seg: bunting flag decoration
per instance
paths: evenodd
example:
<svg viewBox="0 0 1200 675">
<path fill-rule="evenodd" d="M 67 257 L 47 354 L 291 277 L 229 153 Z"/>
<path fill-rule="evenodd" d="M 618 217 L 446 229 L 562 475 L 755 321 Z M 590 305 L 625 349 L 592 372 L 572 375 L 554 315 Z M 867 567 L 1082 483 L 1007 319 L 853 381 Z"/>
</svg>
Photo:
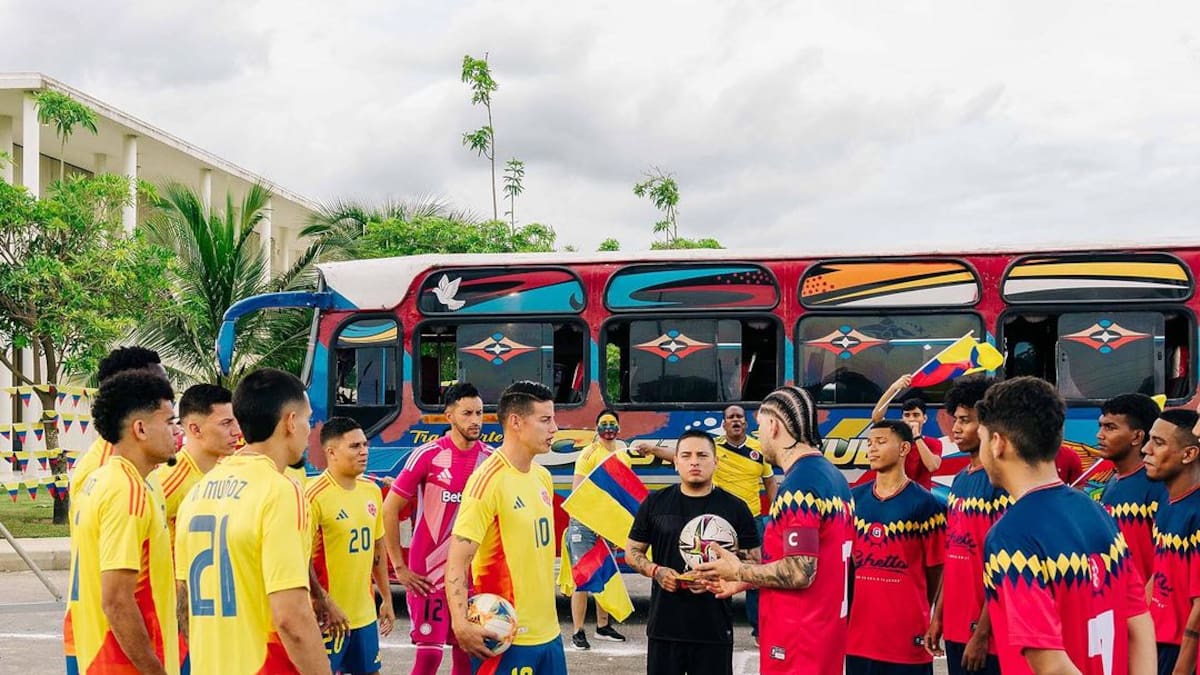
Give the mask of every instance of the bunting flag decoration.
<svg viewBox="0 0 1200 675">
<path fill-rule="evenodd" d="M 7 425 L 0 425 L 0 438 L 2 438 L 6 441 L 11 441 L 12 427 Z"/>
<path fill-rule="evenodd" d="M 28 434 L 28 428 L 23 425 L 19 426 L 13 425 L 17 432 L 17 437 L 22 446 L 26 445 Z"/>
<path fill-rule="evenodd" d="M 42 415 L 44 421 L 53 421 L 59 419 L 59 412 L 51 410 L 46 410 L 48 411 L 43 411 Z"/>
<path fill-rule="evenodd" d="M 36 441 L 42 442 L 44 434 L 44 429 L 41 425 L 34 427 L 33 431 L 35 436 Z"/>
<path fill-rule="evenodd" d="M 32 500 L 36 500 L 37 496 L 37 490 L 39 486 L 37 482 L 28 482 L 24 485 L 29 495 Z"/>
<path fill-rule="evenodd" d="M 76 393 L 72 393 L 71 395 L 72 401 L 72 405 L 77 408 L 79 404 L 83 394 Z"/>
<path fill-rule="evenodd" d="M 73 470 L 74 467 L 77 460 L 77 456 L 68 453 L 67 456 L 68 471 Z"/>
<path fill-rule="evenodd" d="M 18 395 L 25 407 L 29 407 L 31 403 L 32 397 L 32 392 L 22 392 Z"/>
<path fill-rule="evenodd" d="M 67 396 L 68 395 L 60 390 L 56 395 L 56 407 L 59 407 L 63 405 Z"/>
<path fill-rule="evenodd" d="M 49 384 L 39 384 L 37 385 L 33 385 L 33 389 L 39 392 L 48 393 L 52 393 L 56 391 L 55 385 Z"/>
<path fill-rule="evenodd" d="M 58 490 L 56 481 L 52 479 L 46 483 L 46 486 L 50 495 L 52 499 L 57 500 L 58 498 Z"/>
<path fill-rule="evenodd" d="M 89 419 L 81 418 L 78 421 L 81 433 L 87 433 L 89 421 Z"/>
<path fill-rule="evenodd" d="M 63 433 L 69 433 L 71 429 L 71 426 L 74 421 L 73 417 L 68 416 L 64 414 L 59 419 L 59 425 L 61 430 L 62 428 Z"/>
<path fill-rule="evenodd" d="M 10 483 L 4 485 L 4 486 L 13 502 L 17 502 L 17 497 L 20 487 L 20 483 Z"/>
<path fill-rule="evenodd" d="M 21 455 L 17 455 L 16 459 L 17 461 L 17 470 L 22 473 L 25 472 L 29 461 L 26 457 L 22 457 Z"/>
</svg>

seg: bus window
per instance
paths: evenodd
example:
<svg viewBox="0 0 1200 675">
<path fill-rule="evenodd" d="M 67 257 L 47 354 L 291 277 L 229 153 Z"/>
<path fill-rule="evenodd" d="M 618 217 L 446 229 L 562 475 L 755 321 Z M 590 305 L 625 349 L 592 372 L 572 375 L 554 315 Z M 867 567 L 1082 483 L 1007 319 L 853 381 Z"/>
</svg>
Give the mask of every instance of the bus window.
<svg viewBox="0 0 1200 675">
<path fill-rule="evenodd" d="M 399 329 L 394 319 L 366 318 L 349 323 L 339 330 L 334 343 L 335 378 L 334 382 L 333 415 L 352 417 L 368 431 L 398 411 L 397 394 L 399 378 L 398 361 Z"/>
<path fill-rule="evenodd" d="M 1166 363 L 1164 357 L 1165 325 L 1163 314 L 1155 312 L 1090 312 L 1062 314 L 1058 320 L 1057 367 L 1057 387 L 1066 399 L 1106 399 L 1124 393 L 1160 394 L 1165 392 Z"/>
<path fill-rule="evenodd" d="M 817 403 L 873 405 L 892 382 L 902 375 L 914 372 L 946 346 L 972 330 L 977 338 L 983 336 L 982 323 L 976 314 L 956 314 L 882 315 L 805 315 L 799 322 L 797 339 L 798 361 L 798 383 L 812 394 Z M 951 383 L 923 389 L 921 393 L 929 402 L 940 402 Z"/>
<path fill-rule="evenodd" d="M 529 380 L 545 383 L 554 390 L 556 404 L 582 404 L 585 387 L 586 339 L 583 326 L 577 323 L 511 322 L 455 324 L 429 323 L 421 327 L 417 348 L 420 360 L 415 385 L 419 402 L 426 407 L 439 407 L 444 388 L 455 381 L 468 381 L 478 387 L 486 406 L 494 407 L 502 390 L 514 381 Z"/>
<path fill-rule="evenodd" d="M 1181 312 L 1093 312 L 1038 313 L 1009 315 L 1004 321 L 1003 335 L 1007 358 L 1005 368 L 1005 377 L 1028 375 L 1039 377 L 1055 384 L 1064 397 L 1070 400 L 1103 400 L 1122 393 L 1140 392 L 1149 395 L 1165 394 L 1171 399 L 1188 397 L 1194 386 L 1191 374 L 1191 356 L 1187 349 L 1192 331 L 1190 316 Z"/>
<path fill-rule="evenodd" d="M 731 318 L 717 320 L 709 319 L 623 320 L 611 322 L 606 328 L 606 392 L 610 402 L 630 404 L 686 403 L 711 404 L 760 400 L 778 385 L 779 327 L 772 318 Z"/>
</svg>

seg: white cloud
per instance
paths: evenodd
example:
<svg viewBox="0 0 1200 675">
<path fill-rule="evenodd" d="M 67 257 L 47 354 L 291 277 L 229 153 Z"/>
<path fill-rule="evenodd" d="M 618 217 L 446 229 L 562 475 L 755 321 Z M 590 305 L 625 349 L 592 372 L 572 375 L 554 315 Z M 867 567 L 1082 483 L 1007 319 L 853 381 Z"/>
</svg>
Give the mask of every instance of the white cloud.
<svg viewBox="0 0 1200 675">
<path fill-rule="evenodd" d="M 655 213 L 630 187 L 651 164 L 676 173 L 682 187 L 681 226 L 686 235 L 719 237 L 728 245 L 769 246 L 813 240 L 877 246 L 891 235 L 936 246 L 983 239 L 1011 243 L 1040 238 L 1120 236 L 1130 230 L 1171 233 L 1196 225 L 1200 161 L 1200 10 L 1188 3 L 978 3 L 664 2 L 565 4 L 545 1 L 321 4 L 265 0 L 255 3 L 29 3 L 0 9 L 0 24 L 29 28 L 0 42 L 0 63 L 48 73 L 314 199 L 354 196 L 369 200 L 440 195 L 482 214 L 492 211 L 486 163 L 461 146 L 460 135 L 483 122 L 458 76 L 463 54 L 488 54 L 501 89 L 494 96 L 500 161 L 514 155 L 526 161 L 527 179 L 518 215 L 556 226 L 562 242 L 591 247 L 607 236 L 618 236 L 627 247 L 647 246 Z"/>
</svg>

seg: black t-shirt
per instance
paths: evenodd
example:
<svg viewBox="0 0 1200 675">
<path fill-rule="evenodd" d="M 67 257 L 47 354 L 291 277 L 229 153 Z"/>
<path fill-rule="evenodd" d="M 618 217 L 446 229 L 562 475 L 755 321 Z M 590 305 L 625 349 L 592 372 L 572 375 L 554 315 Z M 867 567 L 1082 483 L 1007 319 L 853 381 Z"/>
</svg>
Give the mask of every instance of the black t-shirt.
<svg viewBox="0 0 1200 675">
<path fill-rule="evenodd" d="M 686 570 L 678 545 L 680 532 L 691 519 L 704 514 L 718 515 L 729 522 L 737 533 L 739 550 L 756 549 L 761 545 L 753 516 L 743 501 L 718 487 L 705 497 L 690 497 L 683 494 L 677 484 L 651 493 L 641 504 L 629 535 L 630 540 L 650 544 L 653 561 L 662 566 L 672 568 L 681 573 Z M 647 634 L 652 639 L 732 644 L 732 609 L 730 600 L 720 600 L 710 593 L 697 594 L 685 589 L 669 592 L 665 591 L 655 582 L 652 587 Z"/>
</svg>

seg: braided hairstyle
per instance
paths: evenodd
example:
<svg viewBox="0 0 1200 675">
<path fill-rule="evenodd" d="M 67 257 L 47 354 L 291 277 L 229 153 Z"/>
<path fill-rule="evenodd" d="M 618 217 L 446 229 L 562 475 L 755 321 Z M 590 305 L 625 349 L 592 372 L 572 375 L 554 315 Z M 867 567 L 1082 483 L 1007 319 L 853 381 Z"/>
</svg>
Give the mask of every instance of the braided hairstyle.
<svg viewBox="0 0 1200 675">
<path fill-rule="evenodd" d="M 781 420 L 785 428 L 795 441 L 789 448 L 801 443 L 817 449 L 821 443 L 818 426 L 816 405 L 808 391 L 794 386 L 785 386 L 774 391 L 763 400 L 759 410 L 768 412 Z"/>
</svg>

